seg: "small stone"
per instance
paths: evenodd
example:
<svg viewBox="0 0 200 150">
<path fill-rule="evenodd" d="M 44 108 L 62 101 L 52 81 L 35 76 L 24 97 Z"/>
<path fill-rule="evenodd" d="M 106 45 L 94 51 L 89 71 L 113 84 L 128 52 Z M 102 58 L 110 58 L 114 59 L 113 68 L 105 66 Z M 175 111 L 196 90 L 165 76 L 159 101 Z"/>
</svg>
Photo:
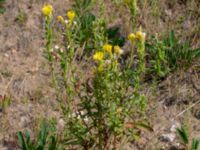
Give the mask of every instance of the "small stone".
<svg viewBox="0 0 200 150">
<path fill-rule="evenodd" d="M 186 29 L 192 28 L 191 27 L 191 21 L 190 20 L 186 20 L 183 24 L 183 28 Z"/>
<path fill-rule="evenodd" d="M 180 128 L 181 124 L 180 126 L 180 123 L 175 123 L 171 126 L 170 131 L 172 132 L 176 132 L 177 128 Z"/>
<path fill-rule="evenodd" d="M 166 9 L 165 12 L 166 15 L 170 17 L 172 16 L 172 11 L 170 9 Z"/>
<path fill-rule="evenodd" d="M 62 131 L 63 130 L 65 125 L 65 121 L 63 119 L 59 119 L 57 126 L 57 130 Z"/>
<path fill-rule="evenodd" d="M 27 117 L 23 116 L 20 118 L 20 126 L 22 127 L 26 127 L 28 125 L 29 121 L 29 119 Z"/>
<path fill-rule="evenodd" d="M 169 133 L 167 134 L 162 134 L 160 138 L 161 141 L 166 142 L 173 142 L 176 136 L 177 135 L 173 133 Z"/>
<path fill-rule="evenodd" d="M 6 52 L 4 55 L 5 57 L 9 57 L 9 56 Z"/>
</svg>

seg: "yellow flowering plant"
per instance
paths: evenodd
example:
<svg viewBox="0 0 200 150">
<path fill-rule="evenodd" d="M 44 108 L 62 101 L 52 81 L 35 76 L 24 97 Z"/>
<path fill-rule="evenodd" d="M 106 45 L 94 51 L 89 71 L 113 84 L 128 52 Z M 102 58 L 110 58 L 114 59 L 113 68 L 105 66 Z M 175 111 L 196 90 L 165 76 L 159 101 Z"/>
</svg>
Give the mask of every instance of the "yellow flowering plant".
<svg viewBox="0 0 200 150">
<path fill-rule="evenodd" d="M 97 52 L 93 55 L 93 59 L 96 61 L 102 61 L 104 57 L 104 52 Z"/>
<path fill-rule="evenodd" d="M 123 54 L 123 50 L 117 45 L 115 46 L 114 47 L 114 53 L 116 53 L 118 55 L 122 55 Z"/>
<path fill-rule="evenodd" d="M 49 5 L 44 5 L 42 9 L 42 14 L 44 15 L 45 19 L 45 38 L 46 42 L 45 49 L 45 54 L 47 54 L 47 56 L 46 56 L 49 62 L 51 72 L 52 76 L 52 80 L 54 87 L 58 88 L 57 87 L 57 83 L 56 80 L 54 64 L 54 59 L 52 51 L 53 49 L 53 32 L 51 23 L 52 21 L 52 17 L 53 9 L 52 5 L 48 4 Z"/>
<path fill-rule="evenodd" d="M 70 21 L 73 21 L 75 17 L 75 12 L 71 10 L 67 12 L 67 16 Z"/>
<path fill-rule="evenodd" d="M 112 45 L 108 44 L 105 44 L 103 47 L 103 49 L 104 51 L 110 53 L 108 54 L 112 54 Z"/>
<path fill-rule="evenodd" d="M 84 43 L 88 42 L 93 44 L 92 46 L 95 51 L 92 57 L 94 63 L 93 70 L 86 80 L 82 79 L 83 70 L 80 69 L 77 59 L 77 50 L 85 48 L 79 40 L 77 40 L 77 33 L 79 33 L 79 27 L 84 25 L 83 24 L 75 24 L 76 20 L 79 23 L 80 19 L 77 9 L 68 11 L 66 18 L 69 20 L 67 21 L 61 16 L 57 16 L 58 21 L 62 27 L 63 46 L 59 46 L 53 47 L 53 36 L 51 24 L 53 17 L 52 11 L 47 11 L 50 7 L 45 6 L 45 9 L 41 11 L 44 14 L 46 22 L 46 38 L 47 42 L 45 47 L 48 55 L 48 59 L 52 67 L 52 75 L 56 84 L 56 90 L 60 94 L 56 95 L 62 110 L 65 121 L 65 128 L 60 140 L 66 144 L 64 148 L 77 148 L 92 149 L 97 148 L 98 150 L 109 149 L 111 145 L 114 149 L 117 149 L 117 144 L 125 138 L 129 139 L 131 135 L 138 131 L 137 124 L 143 119 L 142 117 L 145 108 L 146 100 L 144 95 L 139 94 L 137 87 L 142 77 L 142 74 L 145 69 L 144 63 L 145 49 L 144 45 L 145 39 L 145 35 L 141 30 L 129 36 L 128 39 L 136 44 L 139 63 L 135 73 L 130 75 L 131 67 L 127 67 L 119 63 L 125 51 L 118 44 L 111 44 L 105 32 L 106 26 L 106 22 L 102 16 L 91 23 L 93 39 L 87 39 Z M 101 8 L 104 8 L 103 1 L 101 1 Z M 84 60 L 88 63 L 90 57 Z M 84 36 L 85 31 L 80 33 Z M 126 63 L 131 66 L 132 62 Z M 55 65 L 57 73 L 55 75 Z M 132 78 L 134 78 L 134 82 L 132 83 Z"/>
<path fill-rule="evenodd" d="M 44 5 L 42 9 L 42 12 L 45 17 L 48 17 L 52 15 L 53 9 L 52 5 L 51 5 L 47 4 L 49 5 Z"/>
<path fill-rule="evenodd" d="M 139 31 L 138 31 L 135 33 L 131 33 L 128 35 L 128 39 L 130 40 L 132 44 L 132 48 L 134 48 L 134 46 L 136 46 L 138 58 L 138 63 L 137 70 L 134 72 L 135 76 L 134 75 L 135 79 L 134 78 L 135 82 L 135 85 L 138 87 L 140 84 L 140 79 L 142 75 L 145 71 L 145 43 L 146 33 L 142 32 L 142 27 L 140 27 Z M 133 60 L 134 56 L 133 55 L 134 49 L 131 49 L 131 55 L 130 59 L 129 59 L 127 64 L 128 68 L 131 68 L 133 64 Z"/>
<path fill-rule="evenodd" d="M 97 145 L 98 149 L 102 150 L 109 147 L 104 146 L 108 144 L 107 142 L 111 140 L 113 142 L 112 144 L 116 149 L 116 141 L 108 138 L 107 140 L 106 136 L 116 138 L 120 141 L 123 136 L 136 129 L 134 128 L 127 128 L 128 124 L 127 119 L 131 122 L 137 127 L 137 123 L 134 119 L 130 121 L 130 113 L 137 118 L 142 114 L 138 113 L 143 110 L 145 106 L 146 100 L 144 96 L 136 93 L 135 89 L 130 89 L 130 80 L 126 76 L 126 70 L 122 69 L 119 64 L 118 60 L 124 52 L 118 45 L 104 44 L 101 51 L 97 51 L 93 56 L 93 58 L 96 63 L 96 65 L 93 78 L 91 78 L 91 86 L 87 83 L 83 85 L 84 88 L 79 93 L 85 93 L 84 96 L 80 94 L 79 97 L 81 101 L 79 106 L 81 110 L 86 113 L 80 117 L 84 120 L 85 116 L 87 116 L 88 122 L 86 123 L 82 122 L 82 127 L 86 128 L 90 127 L 87 133 L 84 135 L 91 139 L 87 142 L 92 141 L 91 138 L 94 136 L 88 137 L 87 134 L 90 133 L 98 138 Z M 133 114 L 136 112 L 133 112 L 137 110 L 137 114 Z"/>
</svg>

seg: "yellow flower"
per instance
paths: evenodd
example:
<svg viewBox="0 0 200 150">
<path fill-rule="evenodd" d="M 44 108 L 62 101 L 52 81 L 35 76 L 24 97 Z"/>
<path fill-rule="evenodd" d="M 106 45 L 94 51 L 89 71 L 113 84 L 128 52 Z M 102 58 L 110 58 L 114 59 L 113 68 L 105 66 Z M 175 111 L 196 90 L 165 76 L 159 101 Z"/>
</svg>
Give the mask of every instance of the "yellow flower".
<svg viewBox="0 0 200 150">
<path fill-rule="evenodd" d="M 61 16 L 57 16 L 57 20 L 61 23 L 65 22 L 64 21 L 64 18 Z"/>
<path fill-rule="evenodd" d="M 134 41 L 136 39 L 136 35 L 134 33 L 130 33 L 128 36 L 128 39 L 132 41 Z"/>
<path fill-rule="evenodd" d="M 75 12 L 73 11 L 68 11 L 67 14 L 68 19 L 71 21 L 73 21 L 75 16 Z"/>
<path fill-rule="evenodd" d="M 118 46 L 114 46 L 114 52 L 119 55 L 123 54 L 123 50 Z"/>
<path fill-rule="evenodd" d="M 109 53 L 110 54 L 112 54 L 112 45 L 108 44 L 106 44 L 103 46 L 103 50 Z"/>
<path fill-rule="evenodd" d="M 97 52 L 93 55 L 93 59 L 96 61 L 100 61 L 103 60 L 104 56 L 104 53 L 102 52 Z"/>
<path fill-rule="evenodd" d="M 51 16 L 52 14 L 53 9 L 52 5 L 44 5 L 42 9 L 42 12 L 44 16 Z"/>
<path fill-rule="evenodd" d="M 144 32 L 138 31 L 136 33 L 136 38 L 141 41 L 144 41 L 145 39 L 146 34 Z"/>
<path fill-rule="evenodd" d="M 141 41 L 144 41 L 146 36 L 146 33 L 142 32 L 142 28 L 140 26 L 140 30 L 136 32 L 136 38 Z"/>
</svg>

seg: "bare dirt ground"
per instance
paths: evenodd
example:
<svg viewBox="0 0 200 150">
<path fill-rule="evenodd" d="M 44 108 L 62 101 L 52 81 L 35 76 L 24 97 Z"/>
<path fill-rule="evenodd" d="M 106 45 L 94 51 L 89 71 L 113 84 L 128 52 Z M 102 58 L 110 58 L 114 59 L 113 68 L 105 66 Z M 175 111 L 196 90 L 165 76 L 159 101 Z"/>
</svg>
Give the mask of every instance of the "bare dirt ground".
<svg viewBox="0 0 200 150">
<path fill-rule="evenodd" d="M 56 10 L 55 16 L 59 14 L 63 14 L 69 7 L 69 0 L 58 0 L 54 1 L 40 0 L 6 0 L 5 6 L 6 12 L 0 16 L 0 95 L 11 96 L 11 104 L 4 114 L 0 112 L 0 150 L 10 150 L 19 149 L 16 138 L 16 131 L 27 128 L 33 135 L 38 126 L 38 122 L 44 117 L 60 119 L 60 115 L 57 110 L 53 89 L 50 84 L 50 73 L 46 61 L 43 56 L 43 21 L 41 13 L 41 9 L 44 4 L 50 2 Z M 200 100 L 200 63 L 197 59 L 190 68 L 176 71 L 155 87 L 148 83 L 146 92 L 150 104 L 148 114 L 148 116 L 151 121 L 154 133 L 145 133 L 140 145 L 130 149 L 152 150 L 161 149 L 170 149 L 170 147 L 179 145 L 178 138 L 172 129 L 173 125 L 187 124 L 191 133 L 192 137 L 200 138 L 200 103 L 197 102 Z M 182 35 L 182 40 L 189 39 L 192 47 L 200 47 L 200 2 L 197 0 L 186 1 L 188 0 L 172 0 L 174 1 L 162 0 L 153 12 L 151 7 L 144 4 L 139 10 L 139 23 L 143 26 L 148 35 L 158 34 L 162 36 L 167 35 L 170 30 L 174 29 L 178 35 Z M 122 31 L 125 35 L 130 31 L 128 27 L 127 18 L 120 17 L 125 12 L 115 11 L 115 18 L 121 18 L 116 20 L 108 18 L 112 24 L 119 23 L 122 27 Z M 108 13 L 112 13 L 117 8 L 112 8 L 110 2 L 106 0 Z M 162 139 L 165 134 L 177 137 L 172 141 Z"/>
</svg>

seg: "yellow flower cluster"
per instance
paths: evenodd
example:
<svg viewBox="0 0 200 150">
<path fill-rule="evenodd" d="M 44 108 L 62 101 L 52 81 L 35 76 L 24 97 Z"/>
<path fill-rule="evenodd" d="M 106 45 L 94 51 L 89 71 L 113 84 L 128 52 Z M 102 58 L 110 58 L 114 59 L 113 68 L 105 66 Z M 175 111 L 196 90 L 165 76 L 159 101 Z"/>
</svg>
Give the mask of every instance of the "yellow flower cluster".
<svg viewBox="0 0 200 150">
<path fill-rule="evenodd" d="M 117 63 L 117 56 L 121 56 L 119 55 L 123 54 L 123 51 L 119 46 L 115 45 L 117 46 L 113 46 L 109 44 L 105 44 L 102 49 L 102 51 L 100 51 L 96 52 L 93 56 L 93 59 L 98 62 L 100 62 L 98 68 L 96 69 L 100 72 L 101 72 L 106 68 L 109 66 L 110 66 L 111 63 Z"/>
<path fill-rule="evenodd" d="M 112 45 L 108 44 L 105 44 L 103 47 L 103 51 L 105 52 L 109 52 L 107 53 L 112 54 Z"/>
<path fill-rule="evenodd" d="M 140 41 L 144 41 L 146 36 L 146 33 L 142 32 L 142 28 L 140 26 L 140 30 L 138 31 L 134 34 L 135 33 L 131 33 L 128 35 L 128 39 L 132 41 L 139 40 Z"/>
<path fill-rule="evenodd" d="M 104 53 L 102 52 L 97 52 L 93 55 L 93 59 L 96 61 L 100 61 L 103 60 L 104 56 Z"/>
<path fill-rule="evenodd" d="M 47 17 L 47 16 L 51 16 L 53 11 L 53 9 L 52 5 L 51 5 L 47 4 L 49 5 L 44 5 L 42 9 L 42 11 L 43 15 Z"/>
<path fill-rule="evenodd" d="M 100 61 L 103 60 L 104 57 L 107 52 L 110 56 L 111 55 L 113 54 L 113 52 L 118 55 L 122 55 L 123 54 L 123 50 L 118 46 L 113 46 L 109 44 L 105 44 L 103 47 L 103 51 L 99 51 L 97 52 L 93 55 L 93 59 L 96 61 Z"/>
<path fill-rule="evenodd" d="M 71 10 L 72 11 L 68 11 L 66 14 L 66 15 L 68 19 L 69 20 L 65 20 L 62 16 L 57 16 L 57 21 L 61 23 L 65 23 L 71 25 L 71 24 L 73 21 L 75 17 L 75 12 Z"/>
<path fill-rule="evenodd" d="M 70 21 L 73 21 L 75 17 L 75 12 L 71 10 L 72 11 L 69 11 L 67 12 L 67 16 Z"/>
</svg>

